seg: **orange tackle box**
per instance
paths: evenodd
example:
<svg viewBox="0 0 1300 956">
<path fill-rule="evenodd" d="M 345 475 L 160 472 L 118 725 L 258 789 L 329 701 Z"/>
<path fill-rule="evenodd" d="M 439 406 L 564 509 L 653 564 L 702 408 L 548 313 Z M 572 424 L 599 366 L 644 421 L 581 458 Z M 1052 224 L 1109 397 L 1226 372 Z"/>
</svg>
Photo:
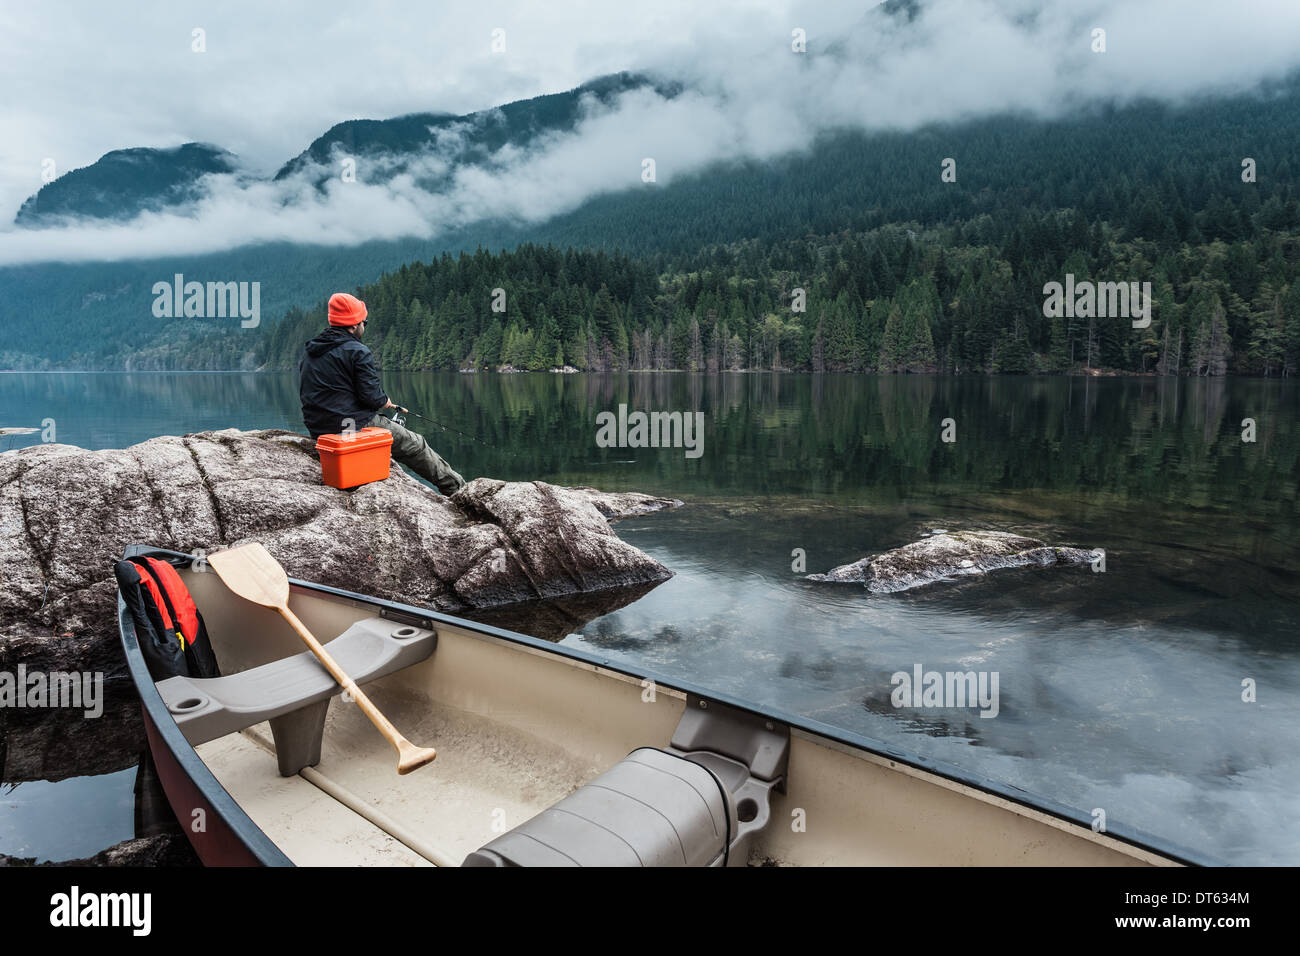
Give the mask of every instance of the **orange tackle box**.
<svg viewBox="0 0 1300 956">
<path fill-rule="evenodd" d="M 328 434 L 319 436 L 315 446 L 320 456 L 323 484 L 340 489 L 348 489 L 387 478 L 390 473 L 392 434 L 384 428 L 366 427 L 352 433 Z"/>
</svg>

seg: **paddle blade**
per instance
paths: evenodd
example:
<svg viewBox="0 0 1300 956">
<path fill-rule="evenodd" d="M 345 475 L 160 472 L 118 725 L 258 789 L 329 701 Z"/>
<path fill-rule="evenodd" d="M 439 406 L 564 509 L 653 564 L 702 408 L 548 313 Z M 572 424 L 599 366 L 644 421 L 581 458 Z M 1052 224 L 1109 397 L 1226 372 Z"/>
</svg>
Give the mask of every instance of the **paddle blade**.
<svg viewBox="0 0 1300 956">
<path fill-rule="evenodd" d="M 405 775 L 428 764 L 436 758 L 437 752 L 435 748 L 422 748 L 414 746 L 407 741 L 403 740 L 403 746 L 399 746 L 399 762 L 398 771 L 399 775 Z"/>
<path fill-rule="evenodd" d="M 250 602 L 267 607 L 278 608 L 288 607 L 289 587 L 287 574 L 281 566 L 260 543 L 253 542 L 209 555 L 206 559 L 230 591 Z"/>
</svg>

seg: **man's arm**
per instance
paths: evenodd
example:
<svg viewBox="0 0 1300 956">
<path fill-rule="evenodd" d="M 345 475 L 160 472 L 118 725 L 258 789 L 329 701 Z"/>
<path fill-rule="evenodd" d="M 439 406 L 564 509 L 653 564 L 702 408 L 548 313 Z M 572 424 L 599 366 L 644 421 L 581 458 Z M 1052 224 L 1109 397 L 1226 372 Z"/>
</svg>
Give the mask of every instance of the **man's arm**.
<svg viewBox="0 0 1300 956">
<path fill-rule="evenodd" d="M 374 411 L 394 406 L 383 390 L 379 375 L 374 363 L 372 354 L 369 349 L 357 349 L 354 361 L 354 377 L 356 393 L 364 408 Z"/>
</svg>

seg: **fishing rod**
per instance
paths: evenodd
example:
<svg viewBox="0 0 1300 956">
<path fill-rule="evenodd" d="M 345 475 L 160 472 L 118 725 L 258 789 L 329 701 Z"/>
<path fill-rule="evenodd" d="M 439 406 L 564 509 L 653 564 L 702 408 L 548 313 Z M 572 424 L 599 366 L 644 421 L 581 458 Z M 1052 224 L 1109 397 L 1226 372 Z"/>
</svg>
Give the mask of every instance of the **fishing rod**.
<svg viewBox="0 0 1300 956">
<path fill-rule="evenodd" d="M 410 415 L 437 427 L 444 431 L 449 431 L 466 439 L 475 442 L 495 451 L 517 458 L 522 457 L 515 452 L 507 450 L 469 434 L 399 405 L 391 417 L 396 424 L 405 425 L 405 421 L 397 414 Z M 585 464 L 592 465 L 625 464 L 636 463 L 635 459 L 630 460 L 620 460 L 605 462 L 591 462 Z"/>
<path fill-rule="evenodd" d="M 501 448 L 472 435 L 463 432 L 451 426 L 448 426 L 429 417 L 413 411 L 408 408 L 398 405 L 389 417 L 398 425 L 405 425 L 405 421 L 399 415 L 410 415 L 437 427 L 444 431 L 449 431 L 467 440 L 475 442 L 493 450 L 514 457 L 520 457 L 517 453 Z"/>
</svg>

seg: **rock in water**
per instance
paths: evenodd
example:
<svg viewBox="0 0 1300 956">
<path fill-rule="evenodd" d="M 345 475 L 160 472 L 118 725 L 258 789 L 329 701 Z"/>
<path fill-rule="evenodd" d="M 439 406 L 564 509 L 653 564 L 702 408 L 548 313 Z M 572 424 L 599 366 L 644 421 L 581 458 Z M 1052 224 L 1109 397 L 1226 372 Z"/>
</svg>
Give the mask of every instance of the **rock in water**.
<svg viewBox="0 0 1300 956">
<path fill-rule="evenodd" d="M 277 430 L 247 432 L 231 429 L 177 437 L 159 437 L 123 450 L 88 451 L 67 445 L 45 444 L 0 454 L 0 670 L 12 672 L 20 661 L 31 671 L 100 671 L 108 678 L 125 670 L 116 630 L 116 592 L 111 568 L 129 543 L 142 543 L 188 553 L 209 553 L 245 540 L 259 540 L 295 577 L 451 613 L 562 596 L 606 592 L 616 605 L 621 589 L 651 586 L 672 576 L 667 567 L 615 536 L 608 521 L 676 506 L 679 502 L 632 493 L 610 494 L 533 482 L 473 481 L 449 499 L 394 466 L 390 478 L 346 492 L 323 485 L 313 442 L 304 436 Z M 42 748 L 29 733 L 11 757 L 14 764 L 21 753 L 25 778 L 43 765 Z M 36 772 L 56 779 L 62 758 Z M 121 755 L 125 766 L 135 761 L 135 750 Z M 84 734 L 85 746 L 96 747 L 92 734 Z M 110 727 L 107 720 L 85 722 Z"/>
<path fill-rule="evenodd" d="M 468 606 L 483 607 L 626 587 L 665 580 L 672 572 L 616 536 L 609 525 L 609 520 L 679 506 L 680 502 L 632 493 L 607 495 L 590 488 L 567 488 L 540 482 L 508 482 L 478 477 L 452 496 L 451 501 L 466 516 L 486 522 L 481 527 L 498 529 L 498 537 L 487 558 L 460 574 L 452 587 Z"/>
<path fill-rule="evenodd" d="M 1039 540 L 1009 533 L 992 531 L 964 531 L 939 533 L 893 550 L 846 565 L 837 567 L 825 574 L 810 574 L 807 580 L 837 582 L 864 583 L 867 589 L 878 594 L 902 591 L 958 575 L 979 574 L 1001 568 L 1091 563 L 1105 553 L 1100 549 L 1089 550 L 1064 547 L 1052 547 Z"/>
<path fill-rule="evenodd" d="M 669 507 L 679 507 L 684 503 L 680 500 L 656 498 L 639 493 L 605 493 L 589 487 L 576 487 L 563 490 L 584 496 L 610 523 L 628 517 L 648 514 Z"/>
</svg>

